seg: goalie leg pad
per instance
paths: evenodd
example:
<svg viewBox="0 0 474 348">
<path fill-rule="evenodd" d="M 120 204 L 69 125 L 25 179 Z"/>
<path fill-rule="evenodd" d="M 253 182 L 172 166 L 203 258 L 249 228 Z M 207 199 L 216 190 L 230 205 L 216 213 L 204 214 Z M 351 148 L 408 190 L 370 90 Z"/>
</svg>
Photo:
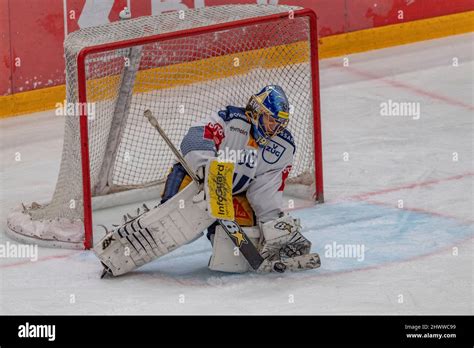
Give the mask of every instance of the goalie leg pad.
<svg viewBox="0 0 474 348">
<path fill-rule="evenodd" d="M 232 273 L 243 273 L 247 272 L 251 269 L 248 263 L 242 254 L 240 254 L 230 238 L 219 224 L 215 229 L 215 233 L 212 238 L 213 252 L 208 265 L 210 270 Z M 260 229 L 256 226 L 252 227 L 243 227 L 244 231 L 254 245 L 257 245 L 260 237 Z"/>
<path fill-rule="evenodd" d="M 135 218 L 109 233 L 93 248 L 94 252 L 107 269 L 115 276 L 124 274 L 172 251 L 177 248 L 194 240 L 201 235 L 203 231 L 216 220 L 208 216 L 206 209 L 206 202 L 197 198 L 200 190 L 194 182 L 164 203 Z"/>
</svg>

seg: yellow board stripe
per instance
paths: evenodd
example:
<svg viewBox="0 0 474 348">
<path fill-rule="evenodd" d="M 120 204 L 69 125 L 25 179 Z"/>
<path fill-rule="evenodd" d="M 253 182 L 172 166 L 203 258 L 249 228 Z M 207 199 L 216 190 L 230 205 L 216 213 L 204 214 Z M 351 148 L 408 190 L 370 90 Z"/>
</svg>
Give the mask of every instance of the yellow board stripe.
<svg viewBox="0 0 474 348">
<path fill-rule="evenodd" d="M 4 96 L 0 96 L 0 118 L 4 118 L 7 117 L 53 109 L 57 103 L 63 103 L 66 97 L 65 85 L 60 85 L 58 86 L 50 87 Z"/>
<path fill-rule="evenodd" d="M 237 53 L 194 61 L 182 63 L 140 71 L 137 75 L 134 92 L 141 93 L 152 90 L 169 88 L 186 85 L 198 82 L 213 80 L 244 74 L 256 67 L 262 67 L 266 69 L 276 68 L 286 65 L 298 64 L 309 60 L 309 46 L 307 41 L 290 44 Z M 259 58 L 263 55 L 274 57 L 274 59 L 262 62 Z M 150 84 L 150 73 L 153 77 L 153 84 Z M 236 64 L 236 58 L 238 58 L 238 64 Z"/>
<path fill-rule="evenodd" d="M 466 33 L 474 31 L 474 11 L 470 11 L 456 14 L 402 23 L 369 29 L 362 30 L 349 33 L 321 38 L 320 43 L 319 52 L 320 59 L 329 58 L 378 49 L 417 42 L 427 40 Z"/>
<path fill-rule="evenodd" d="M 334 57 L 420 41 L 465 33 L 474 31 L 474 10 L 450 15 L 408 22 L 363 30 L 337 35 L 325 37 L 320 39 L 319 55 L 321 59 Z M 217 57 L 204 60 L 190 62 L 154 69 L 153 73 L 160 69 L 170 78 L 174 73 L 176 84 L 169 84 L 169 79 L 166 86 L 153 86 L 153 89 L 160 88 L 165 88 L 207 80 L 242 74 L 252 67 L 252 58 L 256 52 L 249 52 Z M 65 98 L 65 84 L 6 96 L 0 96 L 0 118 L 47 110 L 55 108 L 56 103 L 62 103 Z M 205 69 L 208 73 L 207 77 L 187 75 L 183 77 L 182 68 L 191 69 Z M 219 70 L 215 69 L 217 64 L 233 64 L 235 56 L 241 60 L 239 68 Z M 299 59 L 293 58 L 289 61 L 277 61 L 267 65 L 266 68 L 279 67 L 282 63 L 293 64 L 306 60 L 304 56 Z M 287 46 L 292 46 L 287 52 L 307 52 L 302 42 Z M 137 76 L 138 87 L 150 72 L 145 70 L 140 72 Z M 137 88 L 136 92 L 144 92 L 152 89 L 144 84 L 143 87 Z M 98 94 L 98 99 L 106 98 L 110 91 L 104 90 L 104 95 Z M 105 83 L 104 79 L 89 82 L 94 85 Z M 105 79 L 117 80 L 114 76 Z"/>
</svg>

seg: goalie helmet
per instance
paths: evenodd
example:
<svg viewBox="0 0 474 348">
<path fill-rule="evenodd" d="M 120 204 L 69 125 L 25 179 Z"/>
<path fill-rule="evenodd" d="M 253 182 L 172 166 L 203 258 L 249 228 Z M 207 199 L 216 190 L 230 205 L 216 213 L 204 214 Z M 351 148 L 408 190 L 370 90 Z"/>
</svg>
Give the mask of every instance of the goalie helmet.
<svg viewBox="0 0 474 348">
<path fill-rule="evenodd" d="M 289 104 L 285 93 L 281 87 L 277 85 L 270 85 L 263 88 L 258 94 L 252 95 L 246 107 L 246 114 L 252 124 L 254 138 L 259 145 L 262 146 L 266 145 L 271 138 L 282 132 L 287 127 L 289 120 Z"/>
</svg>

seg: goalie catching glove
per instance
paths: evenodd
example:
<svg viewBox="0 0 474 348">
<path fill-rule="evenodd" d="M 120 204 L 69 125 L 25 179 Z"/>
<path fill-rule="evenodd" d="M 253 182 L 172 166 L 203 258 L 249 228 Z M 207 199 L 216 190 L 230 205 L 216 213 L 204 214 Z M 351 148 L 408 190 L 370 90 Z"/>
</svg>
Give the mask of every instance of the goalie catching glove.
<svg viewBox="0 0 474 348">
<path fill-rule="evenodd" d="M 289 270 L 294 271 L 314 269 L 320 267 L 320 256 L 316 253 L 310 253 L 311 246 L 311 242 L 301 234 L 301 229 L 300 220 L 294 218 L 289 215 L 284 215 L 277 219 L 260 225 L 263 234 L 264 240 L 261 250 L 261 254 L 265 259 L 266 263 L 263 264 L 260 271 L 265 271 L 269 268 L 268 264 L 280 262 Z"/>
<path fill-rule="evenodd" d="M 301 229 L 300 220 L 292 218 L 290 215 L 285 215 L 277 219 L 260 225 L 264 237 L 264 241 L 261 253 L 264 258 L 273 261 L 285 258 L 289 258 L 308 254 L 311 248 L 311 242 L 302 235 L 300 231 Z"/>
</svg>

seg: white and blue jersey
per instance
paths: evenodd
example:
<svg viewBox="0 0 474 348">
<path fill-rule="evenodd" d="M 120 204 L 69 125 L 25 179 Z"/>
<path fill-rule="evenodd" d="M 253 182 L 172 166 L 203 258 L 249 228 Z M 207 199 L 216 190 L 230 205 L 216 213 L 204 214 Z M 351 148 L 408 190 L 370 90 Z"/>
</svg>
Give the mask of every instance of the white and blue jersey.
<svg viewBox="0 0 474 348">
<path fill-rule="evenodd" d="M 217 157 L 223 160 L 232 161 L 236 164 L 233 179 L 233 193 L 236 194 L 244 192 L 259 221 L 266 222 L 277 218 L 283 207 L 283 192 L 285 181 L 291 169 L 295 148 L 294 140 L 290 132 L 286 129 L 272 139 L 263 147 L 258 146 L 252 135 L 252 126 L 245 114 L 245 109 L 228 105 L 225 109 L 193 124 L 181 143 L 181 151 L 191 168 L 197 172 L 199 168 L 206 165 L 209 159 Z"/>
</svg>

